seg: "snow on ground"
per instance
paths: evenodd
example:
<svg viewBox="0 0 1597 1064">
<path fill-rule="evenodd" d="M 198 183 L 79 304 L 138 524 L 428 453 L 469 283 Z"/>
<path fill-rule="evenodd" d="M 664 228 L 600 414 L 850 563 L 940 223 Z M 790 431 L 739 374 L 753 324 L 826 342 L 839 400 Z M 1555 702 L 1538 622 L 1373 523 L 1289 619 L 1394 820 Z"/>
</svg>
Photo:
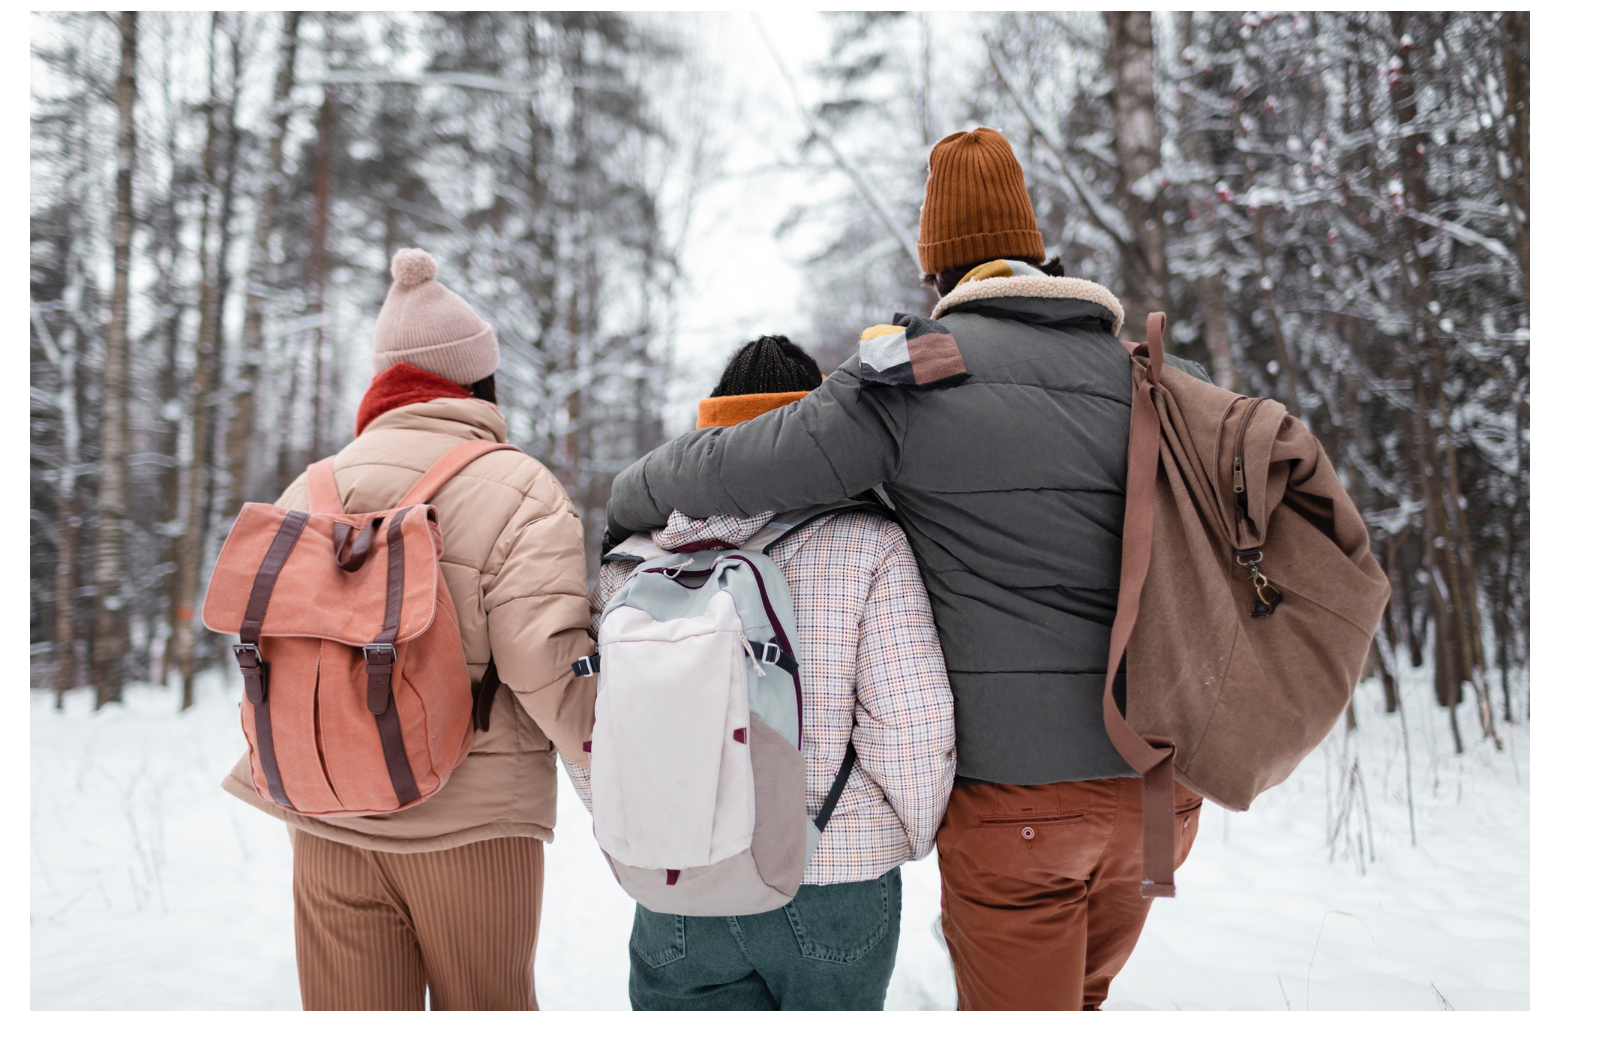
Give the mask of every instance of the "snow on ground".
<svg viewBox="0 0 1597 1064">
<path fill-rule="evenodd" d="M 1293 777 L 1242 815 L 1208 807 L 1191 857 L 1177 876 L 1179 898 L 1157 902 L 1137 952 L 1112 988 L 1107 1007 L 1125 1009 L 1521 1009 L 1529 1008 L 1529 727 L 1505 729 L 1503 753 L 1476 742 L 1463 757 L 1453 756 L 1443 713 L 1415 708 L 1409 719 L 1417 847 L 1410 844 L 1401 722 L 1380 713 L 1366 684 L 1355 733 L 1338 729 Z M 234 676 L 203 676 L 198 709 L 179 717 L 175 691 L 133 688 L 128 707 L 91 714 L 89 692 L 75 692 L 58 715 L 47 692 L 33 692 L 31 711 L 31 998 L 33 1009 L 297 1009 L 288 839 L 282 824 L 224 794 L 217 785 L 241 750 Z M 545 909 L 536 967 L 539 1003 L 550 1009 L 625 1009 L 630 902 L 611 878 L 589 832 L 587 815 L 562 776 L 561 825 L 547 855 Z M 953 976 L 934 929 L 939 892 L 935 856 L 905 868 L 903 930 L 888 1008 L 945 1010 L 954 1006 Z M 1425 707 L 1423 678 L 1405 684 L 1410 705 Z"/>
</svg>

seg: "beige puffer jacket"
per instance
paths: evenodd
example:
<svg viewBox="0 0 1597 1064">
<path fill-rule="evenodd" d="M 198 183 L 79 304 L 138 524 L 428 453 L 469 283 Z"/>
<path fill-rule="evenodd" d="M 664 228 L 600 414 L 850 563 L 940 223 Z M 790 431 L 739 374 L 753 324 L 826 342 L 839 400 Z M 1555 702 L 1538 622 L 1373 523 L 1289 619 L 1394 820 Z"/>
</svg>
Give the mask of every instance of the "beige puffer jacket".
<svg viewBox="0 0 1597 1064">
<path fill-rule="evenodd" d="M 441 566 L 454 602 L 473 682 L 480 679 L 492 650 L 502 683 L 487 731 L 478 733 L 473 748 L 442 790 L 418 806 L 397 813 L 356 817 L 311 818 L 285 809 L 255 793 L 246 754 L 222 784 L 227 791 L 309 833 L 362 848 L 395 851 L 439 850 L 495 837 L 522 836 L 552 841 L 556 810 L 556 749 L 572 763 L 587 764 L 583 743 L 591 738 L 596 682 L 575 677 L 569 663 L 591 652 L 582 525 L 563 487 L 541 463 L 523 454 L 504 450 L 479 458 L 434 495 L 444 546 Z M 391 508 L 437 458 L 465 439 L 506 440 L 506 423 L 493 403 L 467 398 L 443 398 L 401 407 L 376 417 L 335 459 L 335 476 L 346 511 L 357 514 Z M 303 473 L 277 500 L 279 506 L 304 509 L 310 502 Z"/>
</svg>

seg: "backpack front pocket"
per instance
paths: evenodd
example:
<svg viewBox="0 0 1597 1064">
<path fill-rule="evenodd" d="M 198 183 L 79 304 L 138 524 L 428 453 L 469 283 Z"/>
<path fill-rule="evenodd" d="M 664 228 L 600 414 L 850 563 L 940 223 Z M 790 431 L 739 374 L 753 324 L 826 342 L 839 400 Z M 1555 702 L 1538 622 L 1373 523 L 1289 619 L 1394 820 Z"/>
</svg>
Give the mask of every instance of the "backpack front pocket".
<svg viewBox="0 0 1597 1064">
<path fill-rule="evenodd" d="M 749 699 L 743 628 L 730 595 L 719 593 L 698 616 L 658 622 L 643 611 L 622 606 L 605 619 L 600 636 L 603 670 L 596 708 L 591 770 L 594 828 L 599 844 L 614 860 L 638 868 L 677 870 L 709 865 L 750 848 L 755 812 L 753 771 L 748 747 Z"/>
</svg>

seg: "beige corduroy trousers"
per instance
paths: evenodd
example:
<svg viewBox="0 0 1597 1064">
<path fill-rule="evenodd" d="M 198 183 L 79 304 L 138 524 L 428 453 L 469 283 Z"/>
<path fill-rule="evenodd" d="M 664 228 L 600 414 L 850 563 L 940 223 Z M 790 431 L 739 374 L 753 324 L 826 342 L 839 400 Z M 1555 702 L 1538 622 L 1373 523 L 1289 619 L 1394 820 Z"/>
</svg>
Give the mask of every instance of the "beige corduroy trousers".
<svg viewBox="0 0 1597 1064">
<path fill-rule="evenodd" d="M 303 1007 L 307 1010 L 422 1010 L 429 992 L 434 1010 L 536 1010 L 533 968 L 543 888 L 543 842 L 529 837 L 496 838 L 442 850 L 398 853 L 358 848 L 295 830 L 293 836 L 296 955 Z"/>
</svg>

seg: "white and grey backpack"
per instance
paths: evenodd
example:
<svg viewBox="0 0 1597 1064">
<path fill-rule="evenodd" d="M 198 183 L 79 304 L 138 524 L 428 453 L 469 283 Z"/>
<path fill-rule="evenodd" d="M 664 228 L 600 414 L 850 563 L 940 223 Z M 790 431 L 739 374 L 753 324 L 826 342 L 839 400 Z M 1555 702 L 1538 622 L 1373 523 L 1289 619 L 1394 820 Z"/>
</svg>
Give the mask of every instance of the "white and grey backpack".
<svg viewBox="0 0 1597 1064">
<path fill-rule="evenodd" d="M 859 507 L 849 503 L 781 514 L 744 546 L 669 553 L 640 535 L 621 543 L 604 560 L 640 560 L 600 616 L 597 653 L 572 665 L 579 675 L 599 674 L 590 770 L 594 832 L 621 886 L 644 907 L 659 913 L 693 916 L 740 916 L 777 909 L 791 900 L 856 761 L 852 741 L 816 820 L 807 818 L 803 748 L 803 702 L 793 609 L 787 581 L 764 551 L 820 514 Z"/>
</svg>

